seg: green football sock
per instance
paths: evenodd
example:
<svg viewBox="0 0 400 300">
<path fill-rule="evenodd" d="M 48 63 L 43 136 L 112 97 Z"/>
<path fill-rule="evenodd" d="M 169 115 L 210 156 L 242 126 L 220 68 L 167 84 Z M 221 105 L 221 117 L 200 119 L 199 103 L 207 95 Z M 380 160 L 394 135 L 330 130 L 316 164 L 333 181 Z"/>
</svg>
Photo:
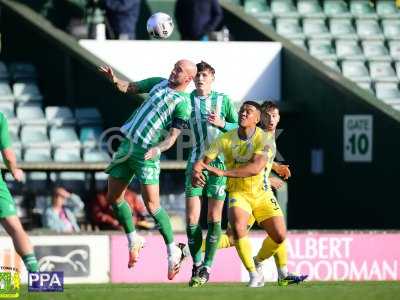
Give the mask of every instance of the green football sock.
<svg viewBox="0 0 400 300">
<path fill-rule="evenodd" d="M 135 231 L 135 227 L 133 223 L 132 216 L 132 211 L 128 203 L 124 200 L 120 202 L 112 205 L 112 207 L 116 217 L 121 225 L 122 225 L 125 232 L 126 233 L 130 233 Z"/>
<path fill-rule="evenodd" d="M 34 254 L 32 253 L 25 255 L 22 258 L 26 268 L 29 272 L 38 272 L 39 270 L 38 263 L 36 258 Z"/>
<path fill-rule="evenodd" d="M 201 227 L 197 224 L 189 224 L 186 228 L 187 235 L 188 239 L 188 243 L 190 251 L 193 261 L 194 264 L 197 265 L 201 262 L 202 256 L 201 246 L 202 244 L 202 232 Z"/>
<path fill-rule="evenodd" d="M 159 231 L 163 237 L 166 245 L 168 245 L 174 242 L 174 238 L 172 228 L 169 217 L 166 211 L 161 207 L 153 214 L 152 214 L 159 228 Z"/>
<path fill-rule="evenodd" d="M 208 230 L 206 240 L 206 245 L 205 254 L 204 265 L 207 267 L 211 268 L 216 251 L 218 247 L 220 236 L 221 238 L 221 222 L 209 222 L 208 225 Z"/>
</svg>

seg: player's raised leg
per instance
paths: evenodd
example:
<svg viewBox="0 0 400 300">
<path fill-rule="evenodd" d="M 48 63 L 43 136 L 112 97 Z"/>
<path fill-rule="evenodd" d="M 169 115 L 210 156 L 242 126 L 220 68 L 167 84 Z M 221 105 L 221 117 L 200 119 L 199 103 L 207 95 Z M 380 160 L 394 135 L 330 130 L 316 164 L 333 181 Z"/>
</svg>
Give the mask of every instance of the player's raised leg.
<svg viewBox="0 0 400 300">
<path fill-rule="evenodd" d="M 140 251 L 144 245 L 144 238 L 138 235 L 135 228 L 132 218 L 132 211 L 128 203 L 124 199 L 125 192 L 130 180 L 126 181 L 126 180 L 116 178 L 110 175 L 108 179 L 108 184 L 107 201 L 111 204 L 116 217 L 123 228 L 126 235 L 128 241 L 129 259 L 128 264 L 128 268 L 132 268 L 138 260 Z M 117 171 L 115 167 L 113 171 L 114 174 Z"/>
<path fill-rule="evenodd" d="M 149 212 L 155 220 L 158 226 L 167 248 L 168 260 L 168 279 L 172 280 L 179 271 L 181 266 L 182 261 L 189 255 L 184 250 L 184 244 L 180 244 L 176 245 L 174 241 L 174 236 L 169 216 L 168 215 L 164 208 L 160 206 L 159 189 L 159 184 L 142 184 L 141 187 L 143 195 L 144 202 Z"/>
</svg>

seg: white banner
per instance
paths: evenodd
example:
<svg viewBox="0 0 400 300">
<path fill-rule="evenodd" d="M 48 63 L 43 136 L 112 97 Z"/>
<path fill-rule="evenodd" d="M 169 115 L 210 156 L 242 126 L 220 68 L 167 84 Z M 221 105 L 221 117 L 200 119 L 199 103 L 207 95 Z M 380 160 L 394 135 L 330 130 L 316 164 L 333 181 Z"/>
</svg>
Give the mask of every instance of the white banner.
<svg viewBox="0 0 400 300">
<path fill-rule="evenodd" d="M 63 271 L 65 283 L 104 283 L 109 282 L 110 259 L 110 255 L 109 251 L 110 245 L 108 236 L 86 235 L 66 236 L 62 234 L 57 236 L 31 236 L 30 239 L 34 246 L 34 250 L 38 260 L 40 271 Z M 10 237 L 0 237 L 0 266 L 8 266 L 17 268 L 20 271 L 22 284 L 27 282 L 27 271 L 23 263 L 15 252 Z"/>
<path fill-rule="evenodd" d="M 281 100 L 281 63 L 280 58 L 281 44 L 276 42 L 208 42 L 186 41 L 111 41 L 81 40 L 80 45 L 94 54 L 133 81 L 137 81 L 150 77 L 160 77 L 168 78 L 175 62 L 180 59 L 189 59 L 196 63 L 202 60 L 210 64 L 216 69 L 214 90 L 225 93 L 231 97 L 236 103 L 244 100 L 262 100 L 269 98 Z M 193 84 L 187 89 L 188 93 L 194 89 Z"/>
</svg>

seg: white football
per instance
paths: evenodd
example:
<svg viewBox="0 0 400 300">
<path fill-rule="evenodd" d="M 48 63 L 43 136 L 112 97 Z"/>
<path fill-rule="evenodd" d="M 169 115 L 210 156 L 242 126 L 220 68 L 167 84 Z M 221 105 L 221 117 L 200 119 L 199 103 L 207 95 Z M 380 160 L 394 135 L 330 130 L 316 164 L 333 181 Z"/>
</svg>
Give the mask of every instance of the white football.
<svg viewBox="0 0 400 300">
<path fill-rule="evenodd" d="M 168 14 L 160 12 L 154 14 L 148 19 L 147 24 L 147 30 L 150 35 L 154 38 L 159 39 L 165 39 L 169 37 L 172 33 L 174 28 L 174 25 L 172 19 Z"/>
</svg>

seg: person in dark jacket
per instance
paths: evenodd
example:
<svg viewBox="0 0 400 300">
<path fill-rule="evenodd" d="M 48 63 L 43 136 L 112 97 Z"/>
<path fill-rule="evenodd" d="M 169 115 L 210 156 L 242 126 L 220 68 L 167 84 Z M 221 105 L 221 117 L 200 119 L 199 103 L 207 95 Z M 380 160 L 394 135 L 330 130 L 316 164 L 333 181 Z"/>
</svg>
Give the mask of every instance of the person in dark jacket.
<svg viewBox="0 0 400 300">
<path fill-rule="evenodd" d="M 208 40 L 208 34 L 213 31 L 215 31 L 220 24 L 223 16 L 222 10 L 219 4 L 218 0 L 177 0 L 175 8 L 175 16 L 179 32 L 180 32 L 182 40 Z"/>
<path fill-rule="evenodd" d="M 110 24 L 116 39 L 136 39 L 136 24 L 138 20 L 140 8 L 140 4 L 141 0 L 104 0 L 104 5 L 106 13 L 107 18 Z"/>
</svg>

